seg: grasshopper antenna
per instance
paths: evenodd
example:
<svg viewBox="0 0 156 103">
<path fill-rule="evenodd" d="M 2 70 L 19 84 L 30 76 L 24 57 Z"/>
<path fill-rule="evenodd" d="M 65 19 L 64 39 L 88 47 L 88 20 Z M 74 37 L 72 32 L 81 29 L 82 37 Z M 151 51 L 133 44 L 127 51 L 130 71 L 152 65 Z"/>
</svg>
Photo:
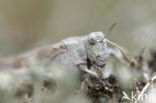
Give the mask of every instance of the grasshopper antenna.
<svg viewBox="0 0 156 103">
<path fill-rule="evenodd" d="M 106 39 L 108 43 L 109 43 L 114 46 L 118 48 L 124 57 L 126 61 L 130 64 L 131 67 L 135 67 L 135 63 L 128 58 L 125 54 L 124 51 L 120 48 L 121 47 L 116 44 L 116 43 L 109 41 L 111 40 Z"/>
<path fill-rule="evenodd" d="M 114 23 L 110 28 L 108 32 L 106 34 L 103 39 L 107 37 L 111 32 L 116 25 L 116 23 Z"/>
<path fill-rule="evenodd" d="M 103 41 L 111 32 L 116 25 L 116 23 L 114 23 L 110 28 L 108 32 L 106 34 L 100 41 Z"/>
</svg>

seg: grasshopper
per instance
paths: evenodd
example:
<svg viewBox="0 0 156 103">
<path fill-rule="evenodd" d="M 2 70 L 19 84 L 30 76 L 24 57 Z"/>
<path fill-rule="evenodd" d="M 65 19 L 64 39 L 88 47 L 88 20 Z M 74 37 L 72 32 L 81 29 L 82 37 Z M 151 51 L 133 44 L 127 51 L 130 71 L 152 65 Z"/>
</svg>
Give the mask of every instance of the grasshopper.
<svg viewBox="0 0 156 103">
<path fill-rule="evenodd" d="M 101 31 L 97 32 L 93 32 L 86 36 L 80 37 L 74 37 L 66 39 L 62 41 L 66 47 L 67 49 L 67 57 L 71 62 L 73 64 L 80 70 L 81 70 L 93 76 L 99 77 L 97 73 L 90 70 L 91 65 L 92 66 L 99 69 L 104 67 L 106 65 L 107 59 L 108 58 L 110 54 L 112 54 L 123 63 L 125 63 L 123 59 L 120 57 L 118 55 L 116 51 L 112 49 L 107 47 L 107 43 L 109 43 L 118 48 L 124 57 L 127 62 L 131 65 L 132 65 L 132 63 L 129 59 L 125 54 L 123 51 L 116 43 L 112 42 L 106 38 L 110 33 L 115 25 L 116 24 L 113 24 L 106 35 L 102 32 Z"/>
<path fill-rule="evenodd" d="M 34 51 L 27 52 L 21 55 L 15 56 L 15 57 L 5 61 L 6 62 L 0 62 L 0 69 L 3 68 L 23 68 L 25 63 L 25 62 L 36 59 L 41 60 L 44 58 L 48 59 L 50 62 L 51 64 L 54 60 L 55 63 L 59 65 L 60 62 L 65 61 L 65 65 L 71 65 L 78 70 L 84 71 L 85 72 L 91 75 L 98 77 L 98 75 L 97 73 L 90 70 L 91 66 L 92 66 L 99 69 L 104 67 L 106 65 L 107 59 L 108 58 L 110 54 L 112 54 L 116 57 L 123 63 L 125 63 L 123 59 L 118 56 L 115 50 L 112 49 L 107 47 L 107 43 L 109 43 L 116 47 L 120 50 L 126 61 L 130 64 L 132 64 L 132 63 L 127 57 L 123 51 L 118 45 L 113 42 L 112 42 L 106 38 L 110 33 L 115 25 L 115 23 L 109 30 L 107 34 L 105 34 L 102 32 L 101 31 L 97 32 L 93 32 L 88 35 L 80 37 L 74 37 L 68 38 L 54 45 L 46 46 L 38 49 L 32 50 Z"/>
</svg>

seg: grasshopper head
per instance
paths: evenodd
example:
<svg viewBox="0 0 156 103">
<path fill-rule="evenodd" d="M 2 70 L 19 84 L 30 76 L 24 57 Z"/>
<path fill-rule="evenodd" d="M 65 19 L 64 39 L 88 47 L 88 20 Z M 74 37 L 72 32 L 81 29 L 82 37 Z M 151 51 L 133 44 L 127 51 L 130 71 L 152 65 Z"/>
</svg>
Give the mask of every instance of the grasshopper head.
<svg viewBox="0 0 156 103">
<path fill-rule="evenodd" d="M 106 63 L 106 60 L 108 55 L 107 51 L 107 47 L 106 40 L 102 38 L 104 38 L 104 36 L 103 32 L 93 32 L 89 34 L 87 39 L 86 46 L 87 53 L 88 57 L 91 62 L 92 63 L 98 67 L 104 67 Z"/>
</svg>

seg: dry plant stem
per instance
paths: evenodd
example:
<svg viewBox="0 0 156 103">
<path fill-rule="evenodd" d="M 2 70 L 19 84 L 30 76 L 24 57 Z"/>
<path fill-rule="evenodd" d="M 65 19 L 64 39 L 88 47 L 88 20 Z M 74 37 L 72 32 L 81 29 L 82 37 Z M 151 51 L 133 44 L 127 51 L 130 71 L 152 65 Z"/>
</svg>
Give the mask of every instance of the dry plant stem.
<svg viewBox="0 0 156 103">
<path fill-rule="evenodd" d="M 145 92 L 151 84 L 156 78 L 156 73 L 145 86 L 139 95 L 138 94 L 137 100 L 140 100 L 141 97 Z"/>
</svg>

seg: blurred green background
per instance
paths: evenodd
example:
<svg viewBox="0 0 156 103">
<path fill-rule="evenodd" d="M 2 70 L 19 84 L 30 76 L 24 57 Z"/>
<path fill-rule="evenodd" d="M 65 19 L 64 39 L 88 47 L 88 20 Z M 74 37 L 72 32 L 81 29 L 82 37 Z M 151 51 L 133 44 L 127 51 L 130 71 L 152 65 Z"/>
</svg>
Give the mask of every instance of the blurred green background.
<svg viewBox="0 0 156 103">
<path fill-rule="evenodd" d="M 136 54 L 140 49 L 144 47 L 148 49 L 155 48 L 156 38 L 156 33 L 155 35 L 156 29 L 156 0 L 0 0 L 0 57 L 4 57 L 17 54 L 33 48 L 38 47 L 42 45 L 54 43 L 66 38 L 70 36 L 76 36 L 88 34 L 95 31 L 100 31 L 107 32 L 110 26 L 116 21 L 117 25 L 113 30 L 111 34 L 108 38 L 118 44 L 122 47 L 127 49 L 132 54 Z"/>
</svg>

